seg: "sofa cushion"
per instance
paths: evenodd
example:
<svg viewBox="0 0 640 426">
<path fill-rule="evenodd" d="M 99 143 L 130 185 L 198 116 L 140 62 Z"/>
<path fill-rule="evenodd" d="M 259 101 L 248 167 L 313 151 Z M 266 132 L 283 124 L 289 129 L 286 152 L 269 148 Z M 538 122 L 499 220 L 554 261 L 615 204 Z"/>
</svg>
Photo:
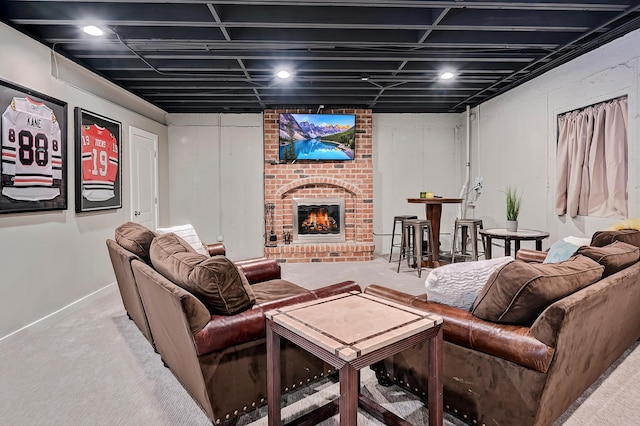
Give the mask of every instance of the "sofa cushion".
<svg viewBox="0 0 640 426">
<path fill-rule="evenodd" d="M 140 257 L 144 262 L 149 263 L 150 259 L 150 246 L 156 234 L 143 225 L 133 222 L 126 222 L 115 229 L 115 240 L 120 246 Z"/>
<path fill-rule="evenodd" d="M 255 296 L 245 276 L 230 260 L 223 256 L 209 257 L 198 253 L 185 241 L 174 233 L 161 234 L 154 240 L 151 246 L 151 260 L 155 269 L 164 276 L 179 286 L 190 292 L 203 302 L 209 311 L 213 314 L 231 315 L 246 309 L 255 303 Z"/>
<path fill-rule="evenodd" d="M 494 271 L 475 301 L 471 311 L 476 316 L 485 320 L 501 323 L 530 325 L 548 305 L 597 281 L 601 278 L 604 267 L 584 256 L 577 255 L 564 262 L 543 264 L 537 263 L 528 263 L 517 260 L 506 264 Z"/>
<path fill-rule="evenodd" d="M 190 291 L 206 304 L 209 310 L 214 314 L 232 315 L 247 309 L 255 303 L 256 299 L 253 291 L 244 274 L 225 256 L 213 256 L 201 262 L 194 268 L 189 277 Z"/>
<path fill-rule="evenodd" d="M 640 248 L 640 231 L 633 229 L 625 229 L 621 230 L 596 231 L 592 237 L 591 246 L 600 247 L 606 246 L 616 241 L 621 241 L 635 246 Z"/>
<path fill-rule="evenodd" d="M 310 293 L 309 290 L 285 280 L 279 279 L 275 279 L 258 283 L 251 286 L 256 298 L 256 304 L 259 305 L 273 301 L 278 300 L 292 296 L 296 296 L 302 294 Z"/>
<path fill-rule="evenodd" d="M 483 260 L 471 262 L 463 262 L 450 264 L 435 268 L 430 272 L 426 280 L 427 300 L 439 303 L 457 307 L 462 309 L 469 310 L 477 296 L 494 270 L 506 263 L 515 260 L 510 256 L 506 256 L 493 259 Z"/>
<path fill-rule="evenodd" d="M 580 248 L 576 253 L 586 256 L 604 266 L 603 278 L 613 274 L 637 262 L 640 258 L 640 248 L 620 241 L 616 241 L 606 246 L 600 247 L 585 246 Z"/>
</svg>

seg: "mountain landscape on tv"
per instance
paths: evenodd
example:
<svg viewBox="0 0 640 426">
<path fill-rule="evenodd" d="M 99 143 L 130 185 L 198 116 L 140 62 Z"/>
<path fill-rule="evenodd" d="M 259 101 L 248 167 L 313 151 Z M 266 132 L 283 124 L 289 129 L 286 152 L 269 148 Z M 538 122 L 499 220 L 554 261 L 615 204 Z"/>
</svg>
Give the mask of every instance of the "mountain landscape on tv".
<svg viewBox="0 0 640 426">
<path fill-rule="evenodd" d="M 355 115 L 325 114 L 280 114 L 279 124 L 280 144 L 280 160 L 290 161 L 297 160 L 353 160 L 355 147 Z"/>
</svg>

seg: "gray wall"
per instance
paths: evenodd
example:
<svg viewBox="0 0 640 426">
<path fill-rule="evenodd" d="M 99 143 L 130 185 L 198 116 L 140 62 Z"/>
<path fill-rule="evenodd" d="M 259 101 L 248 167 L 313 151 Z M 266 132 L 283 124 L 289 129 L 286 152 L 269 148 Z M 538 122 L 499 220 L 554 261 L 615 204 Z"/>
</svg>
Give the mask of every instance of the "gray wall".
<svg viewBox="0 0 640 426">
<path fill-rule="evenodd" d="M 263 135 L 261 114 L 231 114 L 209 115 L 170 114 L 167 119 L 169 127 L 170 181 L 171 202 L 170 213 L 172 225 L 192 223 L 203 241 L 212 242 L 222 236 L 230 258 L 237 259 L 263 255 Z M 373 114 L 374 197 L 374 228 L 377 254 L 388 252 L 393 216 L 400 214 L 414 214 L 425 217 L 424 205 L 409 205 L 405 199 L 419 196 L 420 191 L 430 191 L 447 196 L 458 196 L 461 184 L 460 172 L 461 168 L 459 132 L 462 117 L 458 114 Z M 443 209 L 442 233 L 450 232 L 457 209 L 452 205 Z M 445 234 L 442 243 L 447 245 L 449 240 Z"/>
<path fill-rule="evenodd" d="M 554 215 L 555 177 L 555 153 L 557 137 L 557 114 L 623 95 L 628 95 L 629 197 L 629 217 L 640 217 L 639 135 L 638 100 L 639 93 L 640 29 L 608 44 L 473 109 L 472 134 L 472 176 L 484 176 L 484 188 L 476 203 L 475 215 L 483 219 L 485 227 L 504 227 L 506 218 L 504 192 L 508 185 L 515 186 L 523 192 L 523 202 L 519 223 L 521 227 L 548 230 L 552 235 L 543 245 L 547 247 L 558 239 L 570 235 L 590 237 L 594 231 L 603 229 L 620 219 L 577 216 L 573 218 Z"/>
<path fill-rule="evenodd" d="M 167 221 L 169 200 L 166 170 L 167 152 L 167 129 L 165 125 L 132 111 L 136 108 L 148 116 L 163 117 L 163 112 L 58 56 L 53 62 L 49 48 L 0 23 L 0 78 L 67 102 L 67 154 L 68 210 L 59 211 L 0 215 L 0 338 L 52 313 L 77 300 L 113 282 L 114 278 L 105 244 L 107 238 L 112 237 L 115 227 L 129 219 L 129 177 L 128 148 L 129 126 L 134 126 L 159 135 L 160 186 L 161 219 Z M 77 106 L 122 122 L 123 148 L 123 209 L 76 214 L 74 200 L 74 154 L 73 109 Z M 106 100 L 78 87 L 88 84 L 96 90 L 108 91 L 111 100 Z"/>
<path fill-rule="evenodd" d="M 376 253 L 389 253 L 394 215 L 412 214 L 425 219 L 425 209 L 424 205 L 407 203 L 407 198 L 417 198 L 422 191 L 429 192 L 446 197 L 458 197 L 460 192 L 463 180 L 461 176 L 466 153 L 461 150 L 464 135 L 461 135 L 462 117 L 458 114 L 374 114 L 372 119 L 373 129 L 374 185 L 374 225 Z M 443 205 L 441 225 L 441 245 L 443 249 L 450 247 L 450 235 L 458 209 L 456 204 Z"/>
<path fill-rule="evenodd" d="M 263 145 L 262 114 L 169 114 L 167 118 L 169 126 L 169 165 L 171 204 L 170 209 L 171 225 L 193 224 L 201 239 L 206 242 L 224 241 L 230 259 L 240 259 L 263 256 L 264 234 L 263 216 L 264 206 L 263 183 Z"/>
</svg>

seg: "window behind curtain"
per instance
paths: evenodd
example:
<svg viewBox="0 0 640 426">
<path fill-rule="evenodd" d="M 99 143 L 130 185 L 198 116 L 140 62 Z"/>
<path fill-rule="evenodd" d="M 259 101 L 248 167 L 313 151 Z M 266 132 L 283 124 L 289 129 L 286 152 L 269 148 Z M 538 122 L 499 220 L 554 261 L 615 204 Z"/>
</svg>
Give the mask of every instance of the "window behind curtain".
<svg viewBox="0 0 640 426">
<path fill-rule="evenodd" d="M 556 192 L 555 209 L 557 215 L 611 217 L 626 218 L 628 213 L 628 196 L 627 192 L 628 170 L 627 127 L 628 120 L 626 96 L 558 115 L 558 134 L 556 164 Z"/>
</svg>

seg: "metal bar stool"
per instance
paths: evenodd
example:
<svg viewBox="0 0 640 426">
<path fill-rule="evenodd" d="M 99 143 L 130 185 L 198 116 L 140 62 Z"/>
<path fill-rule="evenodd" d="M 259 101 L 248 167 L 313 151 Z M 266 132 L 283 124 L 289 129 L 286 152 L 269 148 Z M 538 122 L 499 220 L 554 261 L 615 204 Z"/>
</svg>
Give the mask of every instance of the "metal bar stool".
<svg viewBox="0 0 640 426">
<path fill-rule="evenodd" d="M 433 233 L 430 220 L 416 219 L 408 219 L 403 221 L 402 244 L 402 250 L 409 253 L 407 257 L 407 264 L 417 268 L 419 277 L 421 277 L 422 264 L 425 256 L 429 259 L 433 260 L 433 252 L 434 246 Z M 398 261 L 398 265 L 397 272 L 399 272 L 402 260 L 401 256 Z M 425 231 L 427 235 L 425 239 Z"/>
<path fill-rule="evenodd" d="M 451 253 L 451 263 L 455 263 L 455 256 L 469 257 L 474 261 L 478 261 L 478 231 L 483 228 L 482 219 L 456 219 L 455 224 L 452 242 Z M 458 232 L 459 230 L 461 235 L 460 244 L 460 250 L 456 250 L 456 246 L 458 239 Z M 471 255 L 467 251 L 467 246 L 469 237 L 470 238 L 471 248 Z M 481 237 L 483 249 L 483 256 L 486 249 L 484 238 Z"/>
<path fill-rule="evenodd" d="M 403 226 L 405 220 L 412 219 L 417 219 L 417 216 L 413 215 L 399 215 L 394 217 L 394 221 L 392 233 L 391 244 L 389 259 L 389 263 L 391 263 L 393 250 L 395 246 L 396 247 L 400 248 L 401 252 L 400 251 L 400 256 L 402 259 L 405 255 L 401 241 L 400 243 L 395 243 L 396 229 L 396 225 L 399 221 L 401 232 L 404 228 Z M 402 241 L 402 237 L 401 240 Z"/>
</svg>

